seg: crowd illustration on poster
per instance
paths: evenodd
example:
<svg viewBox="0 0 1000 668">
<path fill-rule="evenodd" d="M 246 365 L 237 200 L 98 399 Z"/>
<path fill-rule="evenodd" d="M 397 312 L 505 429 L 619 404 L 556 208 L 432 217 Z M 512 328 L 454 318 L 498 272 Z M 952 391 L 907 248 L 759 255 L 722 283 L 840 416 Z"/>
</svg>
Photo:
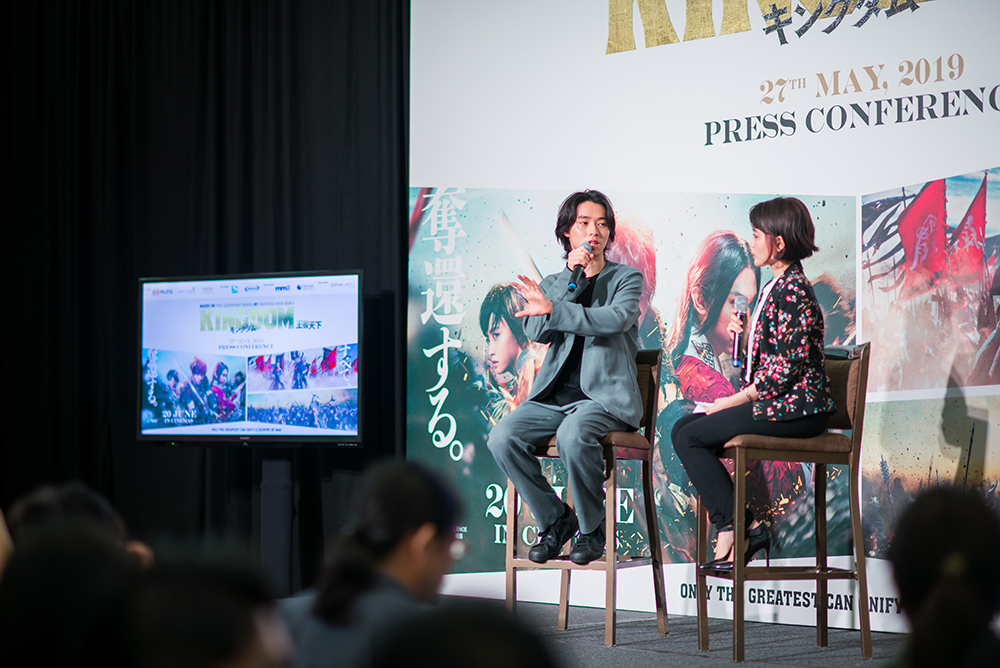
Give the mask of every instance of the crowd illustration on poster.
<svg viewBox="0 0 1000 668">
<path fill-rule="evenodd" d="M 995 168 L 863 196 L 861 283 L 864 287 L 860 317 L 866 336 L 879 344 L 870 369 L 869 390 L 890 398 L 908 433 L 889 427 L 877 459 L 871 457 L 862 472 L 866 549 L 871 556 L 884 557 L 898 516 L 918 494 L 935 486 L 955 486 L 979 491 L 990 506 L 1000 513 L 1000 467 L 986 460 L 988 424 L 982 412 L 968 405 L 962 392 L 976 391 L 994 395 L 1000 390 L 1000 336 L 997 329 L 1000 312 L 1000 235 L 987 227 L 987 220 L 996 221 L 1000 212 L 1000 169 Z M 916 443 L 940 442 L 940 458 Z M 876 420 L 889 406 L 875 403 L 870 406 Z"/>
<path fill-rule="evenodd" d="M 312 350 L 298 350 L 249 358 L 143 349 L 142 429 L 148 433 L 179 428 L 228 423 L 253 423 L 290 426 L 355 433 L 358 428 L 357 377 L 358 372 L 357 343 Z M 191 360 L 186 366 L 178 360 Z"/>
</svg>

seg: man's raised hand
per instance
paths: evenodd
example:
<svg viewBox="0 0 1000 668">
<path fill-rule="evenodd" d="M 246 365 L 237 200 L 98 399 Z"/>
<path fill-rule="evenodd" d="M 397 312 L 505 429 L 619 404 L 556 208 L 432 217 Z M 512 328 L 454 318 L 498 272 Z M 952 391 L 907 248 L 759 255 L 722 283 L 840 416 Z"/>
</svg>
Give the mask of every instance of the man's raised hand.
<svg viewBox="0 0 1000 668">
<path fill-rule="evenodd" d="M 516 275 L 521 282 L 518 286 L 525 298 L 527 302 L 524 308 L 513 315 L 518 318 L 527 316 L 544 315 L 551 313 L 552 309 L 552 302 L 546 297 L 537 283 L 532 279 L 523 275 Z"/>
</svg>

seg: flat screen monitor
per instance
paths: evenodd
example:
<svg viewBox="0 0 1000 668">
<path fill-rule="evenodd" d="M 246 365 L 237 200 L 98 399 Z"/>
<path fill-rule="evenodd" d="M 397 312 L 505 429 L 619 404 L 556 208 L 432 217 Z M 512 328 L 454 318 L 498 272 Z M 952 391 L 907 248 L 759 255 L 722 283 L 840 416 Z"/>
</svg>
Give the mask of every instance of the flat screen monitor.
<svg viewBox="0 0 1000 668">
<path fill-rule="evenodd" d="M 361 444 L 360 383 L 362 311 L 362 273 L 358 271 L 139 279 L 140 311 L 138 439 L 159 442 L 306 443 L 311 442 Z"/>
</svg>

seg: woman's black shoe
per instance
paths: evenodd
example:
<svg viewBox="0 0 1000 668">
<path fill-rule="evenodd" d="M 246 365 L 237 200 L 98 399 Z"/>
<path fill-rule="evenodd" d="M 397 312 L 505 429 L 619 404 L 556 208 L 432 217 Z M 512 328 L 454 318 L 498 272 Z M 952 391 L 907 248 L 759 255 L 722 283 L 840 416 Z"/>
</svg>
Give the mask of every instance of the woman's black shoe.
<svg viewBox="0 0 1000 668">
<path fill-rule="evenodd" d="M 766 525 L 762 522 L 758 527 L 747 531 L 747 536 L 749 540 L 749 544 L 745 556 L 745 565 L 748 564 L 755 554 L 763 549 L 765 554 L 767 565 L 769 568 L 769 552 L 771 544 L 771 538 Z"/>
<path fill-rule="evenodd" d="M 710 568 L 726 568 L 727 564 L 731 566 L 733 555 L 733 545 L 730 549 L 723 557 L 706 562 L 704 565 Z M 726 532 L 733 533 L 732 525 L 727 526 L 717 530 L 717 534 L 726 533 Z"/>
<path fill-rule="evenodd" d="M 756 553 L 763 549 L 765 553 L 768 568 L 769 566 L 769 553 L 771 542 L 771 538 L 766 525 L 761 523 L 757 528 L 747 530 L 746 535 L 749 542 L 747 549 L 744 555 L 744 566 L 748 564 Z M 705 566 L 713 569 L 727 571 L 733 568 L 733 548 L 723 558 L 714 560 L 706 563 Z"/>
</svg>

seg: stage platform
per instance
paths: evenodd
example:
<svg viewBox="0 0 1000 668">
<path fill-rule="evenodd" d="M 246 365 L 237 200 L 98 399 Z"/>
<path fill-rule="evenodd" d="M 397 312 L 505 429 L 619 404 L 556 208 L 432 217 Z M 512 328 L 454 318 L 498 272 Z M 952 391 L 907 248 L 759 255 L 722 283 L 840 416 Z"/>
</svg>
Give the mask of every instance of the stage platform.
<svg viewBox="0 0 1000 668">
<path fill-rule="evenodd" d="M 557 631 L 557 605 L 518 602 L 517 617 L 531 627 L 548 642 L 560 668 L 648 668 L 652 666 L 681 666 L 693 668 L 732 667 L 732 621 L 709 619 L 711 651 L 702 652 L 697 649 L 696 617 L 675 615 L 669 616 L 669 634 L 663 637 L 657 635 L 655 614 L 618 610 L 617 646 L 608 648 L 604 644 L 603 609 L 571 606 L 568 631 Z M 814 627 L 745 622 L 745 665 L 829 668 L 860 666 L 876 668 L 902 653 L 907 635 L 891 633 L 873 633 L 873 659 L 862 659 L 859 631 L 830 629 L 828 647 L 816 647 Z"/>
</svg>

